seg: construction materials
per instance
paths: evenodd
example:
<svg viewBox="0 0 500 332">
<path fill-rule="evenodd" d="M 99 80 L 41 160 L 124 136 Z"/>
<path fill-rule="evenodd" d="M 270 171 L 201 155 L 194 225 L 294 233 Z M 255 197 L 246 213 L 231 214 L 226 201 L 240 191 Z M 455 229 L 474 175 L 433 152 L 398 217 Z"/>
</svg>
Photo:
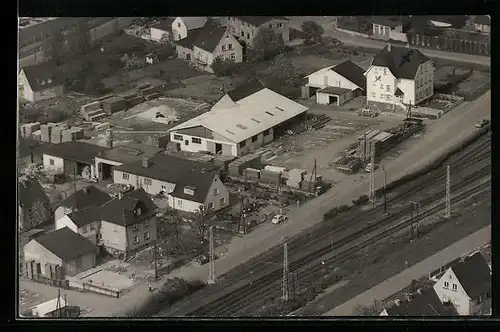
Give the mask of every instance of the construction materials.
<svg viewBox="0 0 500 332">
<path fill-rule="evenodd" d="M 20 129 L 22 137 L 27 138 L 31 137 L 32 133 L 40 129 L 40 122 L 35 122 L 33 123 L 28 123 L 21 126 L 20 125 Z"/>
<path fill-rule="evenodd" d="M 297 188 L 302 188 L 305 176 L 308 172 L 306 170 L 298 169 L 291 169 L 288 173 L 288 177 L 286 183 L 287 186 Z"/>
<path fill-rule="evenodd" d="M 98 125 L 96 125 L 95 130 L 98 131 L 102 131 L 110 128 L 111 126 L 112 125 L 108 122 L 103 122 L 105 123 L 102 123 Z"/>
<path fill-rule="evenodd" d="M 45 125 L 41 125 L 41 141 L 45 143 L 49 143 L 52 131 L 52 126 L 43 124 Z"/>
<path fill-rule="evenodd" d="M 62 142 L 67 142 L 72 141 L 79 140 L 84 138 L 84 132 L 83 128 L 75 127 L 68 129 L 62 131 Z"/>
<path fill-rule="evenodd" d="M 269 165 L 267 165 L 263 168 L 266 170 L 267 170 L 279 173 L 286 173 L 287 171 L 288 170 L 284 167 L 275 166 Z"/>
<path fill-rule="evenodd" d="M 281 173 L 263 169 L 260 173 L 260 181 L 268 184 L 279 185 L 281 184 Z"/>
<path fill-rule="evenodd" d="M 110 115 L 117 112 L 125 110 L 127 107 L 127 101 L 123 98 L 115 96 L 110 98 L 103 100 L 101 104 L 102 108 L 106 114 Z"/>
<path fill-rule="evenodd" d="M 52 129 L 50 138 L 50 142 L 56 144 L 61 143 L 62 141 L 62 131 L 64 130 L 63 128 L 58 126 L 53 126 Z"/>
<path fill-rule="evenodd" d="M 100 109 L 101 107 L 101 103 L 99 100 L 88 104 L 84 105 L 80 108 L 80 111 L 83 113 L 87 113 L 95 111 Z"/>
<path fill-rule="evenodd" d="M 144 102 L 144 98 L 141 96 L 137 96 L 129 99 L 126 99 L 126 104 L 128 108 L 130 108 L 139 104 L 143 102 Z"/>
<path fill-rule="evenodd" d="M 259 180 L 260 178 L 260 170 L 252 168 L 246 168 L 244 171 L 244 173 L 245 179 L 250 180 Z"/>
<path fill-rule="evenodd" d="M 157 92 L 153 92 L 155 93 L 149 94 L 144 96 L 145 100 L 149 101 L 152 100 L 156 99 L 162 96 L 161 95 L 161 94 Z"/>
<path fill-rule="evenodd" d="M 103 110 L 99 108 L 99 109 L 86 112 L 82 112 L 82 115 L 85 120 L 95 122 L 93 121 L 98 121 L 106 117 L 107 117 L 107 115 Z"/>
<path fill-rule="evenodd" d="M 232 176 L 239 176 L 243 175 L 243 170 L 246 168 L 252 168 L 259 169 L 262 167 L 261 162 L 261 158 L 260 154 L 252 153 L 253 154 L 248 154 L 229 163 L 228 168 L 229 174 Z"/>
</svg>

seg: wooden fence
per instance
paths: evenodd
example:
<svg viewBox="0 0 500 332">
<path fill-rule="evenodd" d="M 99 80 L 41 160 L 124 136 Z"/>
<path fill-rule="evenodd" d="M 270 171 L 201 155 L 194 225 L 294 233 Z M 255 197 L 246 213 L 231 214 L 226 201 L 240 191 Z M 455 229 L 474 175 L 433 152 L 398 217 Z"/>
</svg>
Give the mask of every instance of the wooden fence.
<svg viewBox="0 0 500 332">
<path fill-rule="evenodd" d="M 491 47 L 491 43 L 455 38 L 450 38 L 442 36 L 428 36 L 415 33 L 408 33 L 408 43 L 413 46 L 418 47 L 434 49 L 438 50 L 451 51 L 459 53 L 473 54 L 474 55 L 490 56 Z"/>
</svg>

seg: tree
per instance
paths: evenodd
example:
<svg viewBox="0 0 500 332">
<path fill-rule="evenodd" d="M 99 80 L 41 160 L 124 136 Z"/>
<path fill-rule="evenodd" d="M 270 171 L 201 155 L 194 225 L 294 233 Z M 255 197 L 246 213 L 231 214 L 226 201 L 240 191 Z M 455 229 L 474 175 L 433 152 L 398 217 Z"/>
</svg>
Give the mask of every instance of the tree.
<svg viewBox="0 0 500 332">
<path fill-rule="evenodd" d="M 45 205 L 39 198 L 38 200 L 34 201 L 31 207 L 31 209 L 28 219 L 29 217 L 29 224 L 34 227 L 45 222 L 49 219 L 50 215 L 49 206 L 48 207 L 46 203 Z"/>
<path fill-rule="evenodd" d="M 253 42 L 253 52 L 256 58 L 260 59 L 275 55 L 283 50 L 284 44 L 282 36 L 278 34 L 273 30 L 268 28 L 264 28 L 259 30 L 255 36 Z"/>
<path fill-rule="evenodd" d="M 203 205 L 200 205 L 198 211 L 194 213 L 194 217 L 191 220 L 191 225 L 196 234 L 197 238 L 203 243 L 209 226 L 209 222 L 214 216 L 213 210 L 205 208 Z"/>
<path fill-rule="evenodd" d="M 324 30 L 323 27 L 314 21 L 308 20 L 310 21 L 304 21 L 301 26 L 302 30 L 304 34 L 304 43 L 309 44 L 313 44 L 321 42 L 322 35 L 324 34 Z"/>
<path fill-rule="evenodd" d="M 53 32 L 53 34 L 51 38 L 51 58 L 55 63 L 58 66 L 62 63 L 63 57 L 64 36 L 62 35 L 62 31 L 58 29 Z"/>
<path fill-rule="evenodd" d="M 279 54 L 274 60 L 270 68 L 271 75 L 274 79 L 285 82 L 292 85 L 294 84 L 297 77 L 296 74 L 295 69 L 292 64 L 289 58 L 283 54 Z"/>
</svg>

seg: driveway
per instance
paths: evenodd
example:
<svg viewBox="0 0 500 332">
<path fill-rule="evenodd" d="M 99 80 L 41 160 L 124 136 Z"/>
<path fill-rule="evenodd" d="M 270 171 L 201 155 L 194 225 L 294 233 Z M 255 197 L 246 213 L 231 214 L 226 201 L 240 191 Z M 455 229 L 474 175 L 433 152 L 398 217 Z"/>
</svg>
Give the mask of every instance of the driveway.
<svg viewBox="0 0 500 332">
<path fill-rule="evenodd" d="M 341 41 L 346 45 L 377 49 L 381 49 L 385 47 L 387 43 L 379 41 L 351 35 L 337 30 L 334 21 L 332 17 L 302 16 L 295 17 L 291 15 L 290 20 L 290 27 L 301 31 L 301 25 L 304 21 L 309 20 L 315 21 L 323 26 L 325 32 L 324 35 L 335 38 Z M 491 61 L 490 57 L 472 55 L 459 53 L 439 51 L 422 48 L 417 48 L 424 54 L 430 57 L 477 64 L 490 67 Z"/>
</svg>

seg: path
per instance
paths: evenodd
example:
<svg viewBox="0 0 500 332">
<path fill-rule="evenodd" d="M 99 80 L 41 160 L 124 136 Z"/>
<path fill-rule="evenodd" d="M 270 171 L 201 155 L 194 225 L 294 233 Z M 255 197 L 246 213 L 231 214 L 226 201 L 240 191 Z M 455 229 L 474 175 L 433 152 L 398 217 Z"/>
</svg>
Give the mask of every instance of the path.
<svg viewBox="0 0 500 332">
<path fill-rule="evenodd" d="M 301 25 L 303 21 L 310 20 L 316 21 L 323 26 L 325 32 L 324 35 L 335 38 L 341 41 L 346 45 L 370 48 L 381 49 L 387 46 L 385 42 L 365 38 L 351 35 L 337 30 L 334 25 L 331 17 L 300 16 L 296 17 L 290 17 L 290 27 L 301 31 Z M 482 65 L 490 67 L 491 63 L 491 57 L 472 55 L 468 54 L 440 51 L 427 49 L 425 48 L 416 48 L 429 57 L 439 58 L 449 60 L 471 63 Z"/>
<path fill-rule="evenodd" d="M 405 287 L 410 284 L 411 280 L 417 280 L 431 272 L 452 261 L 490 242 L 491 240 L 491 226 L 488 226 L 446 248 L 414 265 L 350 300 L 330 311 L 326 312 L 323 316 L 348 316 L 352 315 L 355 308 L 360 305 L 365 305 L 369 303 L 373 303 L 374 299 L 383 300 L 396 293 Z"/>
</svg>

